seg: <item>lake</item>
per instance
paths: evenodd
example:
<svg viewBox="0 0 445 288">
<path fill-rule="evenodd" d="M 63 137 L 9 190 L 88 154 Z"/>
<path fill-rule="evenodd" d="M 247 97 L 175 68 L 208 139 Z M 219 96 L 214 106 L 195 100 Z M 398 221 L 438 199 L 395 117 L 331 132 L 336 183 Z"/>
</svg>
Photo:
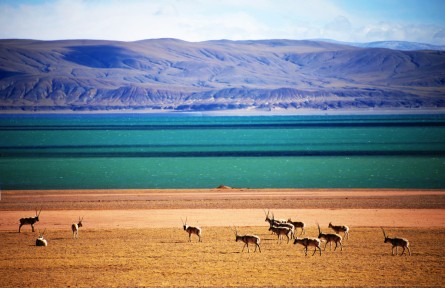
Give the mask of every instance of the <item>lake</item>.
<svg viewBox="0 0 445 288">
<path fill-rule="evenodd" d="M 159 115 L 143 114 L 69 115 L 0 115 L 0 189 L 88 189 L 135 188 L 213 188 L 222 184 L 233 187 L 263 188 L 445 188 L 445 115 L 280 116 L 209 116 L 166 114 Z"/>
</svg>

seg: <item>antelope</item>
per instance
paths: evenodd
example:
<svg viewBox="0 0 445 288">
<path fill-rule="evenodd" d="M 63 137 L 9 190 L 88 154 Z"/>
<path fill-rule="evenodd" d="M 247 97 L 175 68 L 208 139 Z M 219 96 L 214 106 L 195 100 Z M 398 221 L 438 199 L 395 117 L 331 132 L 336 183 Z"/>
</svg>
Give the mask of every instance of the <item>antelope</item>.
<svg viewBox="0 0 445 288">
<path fill-rule="evenodd" d="M 188 226 L 187 223 L 187 216 L 185 222 L 184 222 L 181 217 L 182 224 L 183 222 L 183 227 L 184 231 L 186 231 L 189 235 L 189 242 L 191 242 L 191 235 L 194 234 L 198 236 L 199 238 L 199 242 L 203 242 L 201 240 L 201 229 L 200 227 L 196 227 Z"/>
<path fill-rule="evenodd" d="M 292 221 L 290 217 L 287 222 L 288 223 L 293 224 L 295 228 L 295 233 L 297 232 L 297 228 L 301 228 L 302 231 L 301 231 L 300 235 L 305 234 L 305 223 L 303 222 L 296 221 Z"/>
<path fill-rule="evenodd" d="M 269 229 L 269 231 L 273 231 L 271 232 L 277 234 L 278 238 L 278 243 L 281 243 L 282 237 L 284 234 L 287 238 L 287 243 L 289 243 L 289 234 L 293 233 L 292 232 L 292 230 L 290 228 L 286 227 L 279 227 L 272 225 L 271 225 Z"/>
<path fill-rule="evenodd" d="M 332 242 L 335 242 L 335 246 L 334 251 L 335 251 L 339 243 L 342 251 L 342 238 L 340 235 L 336 234 L 327 234 L 322 232 L 320 227 L 318 223 L 317 224 L 319 232 L 318 238 L 321 239 L 325 239 L 326 241 L 326 243 L 324 249 L 325 250 L 328 243 L 330 244 L 330 249 L 332 252 Z"/>
<path fill-rule="evenodd" d="M 79 219 L 78 223 L 73 223 L 71 226 L 71 227 L 73 234 L 73 238 L 78 238 L 79 228 L 82 227 L 82 222 L 84 217 L 83 216 L 81 220 L 80 216 Z"/>
<path fill-rule="evenodd" d="M 21 231 L 21 227 L 24 225 L 31 225 L 32 228 L 32 232 L 34 232 L 34 224 L 39 221 L 39 216 L 42 210 L 41 208 L 40 213 L 39 211 L 38 213 L 36 208 L 36 216 L 34 217 L 23 218 L 19 219 L 20 223 L 19 230 L 19 234 Z"/>
<path fill-rule="evenodd" d="M 409 253 L 410 256 L 411 254 L 409 246 L 409 242 L 407 239 L 403 238 L 396 238 L 398 237 L 392 238 L 388 237 L 385 232 L 382 226 L 381 228 L 382 230 L 385 238 L 384 241 L 384 243 L 391 243 L 392 245 L 392 254 L 394 257 L 394 248 L 396 248 L 396 255 L 398 255 L 398 248 L 399 246 L 403 248 L 403 250 L 400 256 L 404 254 L 405 253 L 405 249 L 407 249 Z"/>
<path fill-rule="evenodd" d="M 41 234 L 39 230 L 39 236 L 36 240 L 36 246 L 47 246 L 48 244 L 47 240 L 46 239 L 45 240 L 43 236 L 46 230 L 46 228 L 43 233 L 42 232 Z"/>
<path fill-rule="evenodd" d="M 294 239 L 295 237 L 295 232 L 294 234 L 295 228 L 295 226 L 294 225 L 290 223 L 284 223 L 279 221 L 281 220 L 275 221 L 274 219 L 274 215 L 272 212 L 272 218 L 270 223 L 270 227 L 274 226 L 276 227 L 280 227 L 289 228 L 291 232 L 291 239 Z M 272 233 L 275 233 L 273 230 L 272 231 Z M 272 223 L 274 224 L 271 224 Z"/>
<path fill-rule="evenodd" d="M 286 223 L 286 220 L 282 219 L 274 219 L 274 217 L 270 218 L 269 215 L 269 210 L 267 211 L 267 215 L 265 210 L 263 210 L 266 216 L 265 221 L 266 222 L 267 222 L 271 225 L 275 225 L 279 223 Z"/>
<path fill-rule="evenodd" d="M 336 232 L 334 233 L 340 234 L 338 233 L 343 232 L 344 234 L 344 239 L 349 239 L 349 228 L 348 226 L 338 225 L 339 226 L 332 225 L 332 223 L 330 222 L 328 227 L 333 229 Z"/>
<path fill-rule="evenodd" d="M 247 246 L 248 250 L 248 253 L 250 253 L 249 247 L 249 243 L 255 245 L 255 249 L 254 252 L 256 252 L 257 246 L 261 254 L 260 243 L 260 239 L 258 236 L 254 235 L 238 235 L 236 227 L 235 226 L 235 230 L 236 242 L 241 241 L 244 243 L 245 243 L 243 247 L 242 252 L 243 252 L 245 247 Z"/>
<path fill-rule="evenodd" d="M 314 252 L 312 255 L 313 257 L 316 252 L 317 248 L 319 251 L 321 257 L 321 247 L 320 249 L 321 241 L 317 238 L 300 238 L 296 237 L 294 241 L 294 244 L 300 244 L 304 246 L 305 248 L 305 256 L 307 256 L 308 248 L 309 246 L 316 247 L 314 248 Z"/>
</svg>

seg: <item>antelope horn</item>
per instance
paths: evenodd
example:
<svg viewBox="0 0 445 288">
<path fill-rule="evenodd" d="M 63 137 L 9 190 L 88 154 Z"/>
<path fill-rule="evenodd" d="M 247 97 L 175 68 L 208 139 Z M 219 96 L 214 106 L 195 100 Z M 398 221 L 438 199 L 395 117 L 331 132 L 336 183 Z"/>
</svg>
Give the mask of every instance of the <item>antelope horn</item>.
<svg viewBox="0 0 445 288">
<path fill-rule="evenodd" d="M 321 229 L 319 223 L 317 221 L 317 225 L 318 227 L 319 233 L 321 233 Z"/>
<path fill-rule="evenodd" d="M 45 227 L 44 231 L 41 236 L 43 237 L 44 233 L 45 235 L 46 229 Z"/>
<path fill-rule="evenodd" d="M 183 220 L 181 216 L 181 221 L 184 226 L 185 224 Z"/>
<path fill-rule="evenodd" d="M 382 229 L 385 239 L 387 237 L 385 232 L 383 228 L 383 227 L 380 228 Z"/>
<path fill-rule="evenodd" d="M 42 210 L 42 208 L 41 208 L 38 214 L 39 217 Z M 37 213 L 37 210 L 36 211 Z"/>
</svg>

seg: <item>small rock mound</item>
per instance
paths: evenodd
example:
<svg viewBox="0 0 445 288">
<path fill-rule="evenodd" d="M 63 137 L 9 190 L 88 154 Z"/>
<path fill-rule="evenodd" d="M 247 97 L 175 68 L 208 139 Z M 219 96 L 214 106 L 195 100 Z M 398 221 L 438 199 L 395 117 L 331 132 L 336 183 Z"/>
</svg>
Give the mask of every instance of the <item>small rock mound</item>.
<svg viewBox="0 0 445 288">
<path fill-rule="evenodd" d="M 233 188 L 225 185 L 220 185 L 216 188 L 219 189 L 231 189 Z"/>
</svg>

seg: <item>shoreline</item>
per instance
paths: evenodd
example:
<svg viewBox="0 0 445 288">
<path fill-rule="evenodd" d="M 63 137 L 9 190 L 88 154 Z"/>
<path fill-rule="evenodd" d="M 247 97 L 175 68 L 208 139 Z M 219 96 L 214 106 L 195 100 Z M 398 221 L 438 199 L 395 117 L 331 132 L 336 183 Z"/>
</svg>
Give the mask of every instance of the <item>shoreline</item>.
<svg viewBox="0 0 445 288">
<path fill-rule="evenodd" d="M 33 216 L 35 209 L 42 209 L 41 221 L 37 225 L 43 228 L 57 229 L 67 227 L 79 217 L 85 216 L 85 220 L 91 228 L 138 228 L 181 227 L 180 218 L 188 217 L 192 221 L 204 226 L 265 226 L 265 214 L 268 209 L 278 218 L 292 219 L 305 222 L 307 226 L 315 226 L 317 221 L 325 226 L 331 221 L 359 227 L 377 227 L 381 226 L 398 227 L 445 227 L 445 190 L 395 189 L 221 189 L 142 189 L 84 190 L 3 190 L 0 205 L 2 216 L 0 220 L 0 230 L 17 230 L 19 218 Z"/>
<path fill-rule="evenodd" d="M 62 110 L 55 111 L 51 110 L 34 111 L 12 110 L 1 110 L 0 115 L 10 116 L 17 115 L 51 115 L 55 116 L 60 115 L 115 115 L 136 114 L 140 115 L 144 114 L 148 116 L 205 116 L 209 117 L 216 116 L 238 116 L 242 117 L 255 116 L 333 116 L 357 116 L 364 115 L 368 116 L 389 115 L 441 115 L 445 114 L 445 109 L 441 108 L 421 109 L 379 109 L 366 108 L 362 109 L 330 109 L 326 110 L 312 109 L 277 109 L 273 110 L 247 109 L 196 111 L 161 110 L 147 109 L 143 109 L 103 110 L 86 111 Z"/>
</svg>

